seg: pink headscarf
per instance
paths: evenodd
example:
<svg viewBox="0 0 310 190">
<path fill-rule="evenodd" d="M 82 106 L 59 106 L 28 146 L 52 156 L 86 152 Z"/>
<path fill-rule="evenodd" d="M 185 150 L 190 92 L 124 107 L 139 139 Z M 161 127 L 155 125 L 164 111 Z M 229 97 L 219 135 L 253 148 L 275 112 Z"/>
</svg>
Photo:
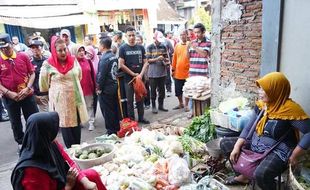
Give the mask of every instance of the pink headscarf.
<svg viewBox="0 0 310 190">
<path fill-rule="evenodd" d="M 85 49 L 86 52 L 92 54 L 93 56 L 93 58 L 91 60 L 96 74 L 98 69 L 99 58 L 96 51 L 93 47 L 94 46 L 89 45 L 91 46 L 86 46 Z"/>
</svg>

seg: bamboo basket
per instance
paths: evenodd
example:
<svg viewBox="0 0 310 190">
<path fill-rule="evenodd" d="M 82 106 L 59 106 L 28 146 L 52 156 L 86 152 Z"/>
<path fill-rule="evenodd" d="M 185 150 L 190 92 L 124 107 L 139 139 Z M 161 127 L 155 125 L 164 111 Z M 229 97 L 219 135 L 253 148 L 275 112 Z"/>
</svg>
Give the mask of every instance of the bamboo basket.
<svg viewBox="0 0 310 190">
<path fill-rule="evenodd" d="M 297 180 L 295 176 L 291 165 L 289 165 L 288 173 L 287 186 L 290 190 L 306 190 Z M 309 162 L 310 162 L 310 152 L 309 150 L 304 154 L 306 155 L 303 155 L 300 161 L 300 163 Z"/>
</svg>

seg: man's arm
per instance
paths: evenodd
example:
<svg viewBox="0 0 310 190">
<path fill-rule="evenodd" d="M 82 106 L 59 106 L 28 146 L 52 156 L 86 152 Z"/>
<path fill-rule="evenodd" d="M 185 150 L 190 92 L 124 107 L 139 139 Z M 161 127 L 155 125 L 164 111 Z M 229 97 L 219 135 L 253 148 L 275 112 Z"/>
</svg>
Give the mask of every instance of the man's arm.
<svg viewBox="0 0 310 190">
<path fill-rule="evenodd" d="M 144 63 L 140 74 L 139 74 L 141 78 L 142 78 L 149 64 L 147 59 L 144 59 L 143 61 Z"/>
<path fill-rule="evenodd" d="M 17 101 L 18 94 L 15 92 L 11 91 L 5 87 L 0 83 L 0 91 L 2 95 L 3 96 L 4 96 L 13 100 Z"/>
<path fill-rule="evenodd" d="M 125 60 L 123 58 L 119 58 L 119 61 L 120 67 L 123 71 L 129 75 L 134 77 L 140 74 L 136 73 L 135 73 L 128 68 L 125 64 Z"/>
<path fill-rule="evenodd" d="M 190 47 L 192 47 L 196 52 L 202 56 L 207 57 L 209 55 L 209 51 L 203 49 L 199 47 L 195 44 L 190 43 Z"/>
<path fill-rule="evenodd" d="M 25 98 L 31 93 L 33 92 L 33 89 L 31 88 L 33 84 L 35 78 L 35 74 L 33 71 L 30 75 L 29 80 L 27 84 L 27 87 L 21 90 L 18 94 L 17 101 L 23 100 Z"/>
</svg>

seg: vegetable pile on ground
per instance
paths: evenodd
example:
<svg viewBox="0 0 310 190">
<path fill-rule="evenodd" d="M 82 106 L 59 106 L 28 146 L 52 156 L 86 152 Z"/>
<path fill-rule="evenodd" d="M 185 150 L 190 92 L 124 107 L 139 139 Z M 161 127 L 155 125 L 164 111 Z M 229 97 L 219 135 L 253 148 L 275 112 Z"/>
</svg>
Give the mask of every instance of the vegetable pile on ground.
<svg viewBox="0 0 310 190">
<path fill-rule="evenodd" d="M 100 147 L 95 147 L 97 148 L 92 148 L 88 150 L 83 150 L 79 149 L 75 151 L 75 157 L 79 159 L 93 159 L 98 158 L 111 152 L 111 150 Z"/>
<path fill-rule="evenodd" d="M 199 116 L 193 118 L 192 122 L 184 131 L 184 135 L 187 135 L 192 137 L 200 141 L 205 143 L 211 140 L 216 138 L 216 134 L 215 127 L 211 122 L 209 109 L 207 109 L 204 113 L 203 115 Z"/>
</svg>

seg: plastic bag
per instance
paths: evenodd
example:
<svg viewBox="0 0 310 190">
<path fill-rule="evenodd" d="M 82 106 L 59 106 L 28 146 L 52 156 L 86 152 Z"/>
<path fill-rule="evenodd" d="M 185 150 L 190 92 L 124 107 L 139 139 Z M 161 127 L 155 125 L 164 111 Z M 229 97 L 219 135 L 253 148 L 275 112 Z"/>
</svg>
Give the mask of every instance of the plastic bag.
<svg viewBox="0 0 310 190">
<path fill-rule="evenodd" d="M 136 102 L 138 102 L 142 101 L 143 97 L 145 97 L 147 95 L 147 91 L 145 87 L 144 83 L 140 77 L 135 77 L 133 82 L 133 86 L 135 94 L 135 98 Z"/>
<path fill-rule="evenodd" d="M 168 179 L 170 184 L 180 186 L 183 184 L 190 182 L 191 173 L 190 172 L 187 162 L 183 159 L 177 156 L 173 156 L 169 159 L 168 164 Z"/>
<path fill-rule="evenodd" d="M 141 129 L 142 128 L 138 127 L 138 122 L 130 119 L 131 118 L 125 118 L 121 121 L 120 125 L 120 129 L 117 133 L 117 136 L 120 138 L 127 136 L 125 135 L 129 135 L 131 134 L 135 131 L 140 131 Z"/>
</svg>

